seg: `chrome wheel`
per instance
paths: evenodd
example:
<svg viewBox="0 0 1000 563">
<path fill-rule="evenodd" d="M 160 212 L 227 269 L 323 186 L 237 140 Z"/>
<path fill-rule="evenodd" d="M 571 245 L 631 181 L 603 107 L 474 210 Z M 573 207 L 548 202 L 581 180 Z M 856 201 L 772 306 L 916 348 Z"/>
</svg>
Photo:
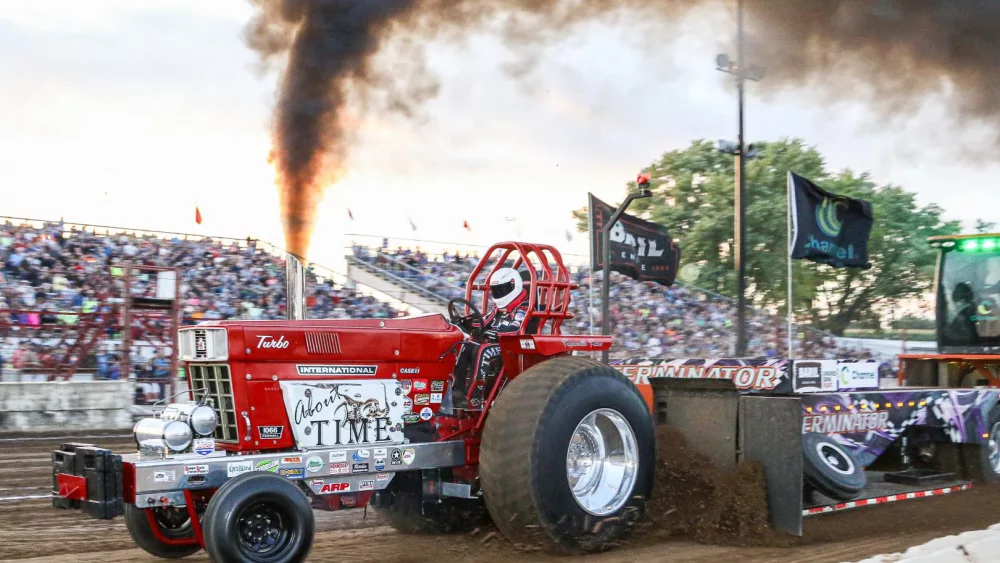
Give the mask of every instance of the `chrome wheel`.
<svg viewBox="0 0 1000 563">
<path fill-rule="evenodd" d="M 991 429 L 988 440 L 988 457 L 990 465 L 994 473 L 1000 475 L 1000 422 L 997 422 Z"/>
<path fill-rule="evenodd" d="M 598 409 L 587 415 L 577 426 L 572 435 L 566 455 L 566 470 L 571 491 L 577 503 L 587 512 L 596 516 L 605 516 L 619 510 L 629 498 L 636 483 L 639 458 L 635 434 L 628 422 L 619 412 L 611 409 Z"/>
</svg>

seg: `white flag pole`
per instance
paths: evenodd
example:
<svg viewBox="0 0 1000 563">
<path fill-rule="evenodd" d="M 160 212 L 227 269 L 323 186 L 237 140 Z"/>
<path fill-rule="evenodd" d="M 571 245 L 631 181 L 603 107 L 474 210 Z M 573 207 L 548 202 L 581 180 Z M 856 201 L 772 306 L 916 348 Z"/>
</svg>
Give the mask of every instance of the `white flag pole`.
<svg viewBox="0 0 1000 563">
<path fill-rule="evenodd" d="M 793 193 L 793 182 L 790 170 L 787 176 L 787 196 L 786 200 L 787 218 L 787 238 L 788 244 L 787 265 L 787 350 L 789 359 L 794 358 L 793 345 L 793 294 L 792 271 L 792 255 L 794 247 L 794 241 L 792 235 L 792 215 Z"/>
</svg>

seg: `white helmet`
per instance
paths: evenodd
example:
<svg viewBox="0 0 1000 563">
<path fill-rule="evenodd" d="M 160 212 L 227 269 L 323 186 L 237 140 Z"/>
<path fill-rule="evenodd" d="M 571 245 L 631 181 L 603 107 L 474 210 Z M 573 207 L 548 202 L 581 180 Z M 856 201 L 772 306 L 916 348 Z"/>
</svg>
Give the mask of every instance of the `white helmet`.
<svg viewBox="0 0 1000 563">
<path fill-rule="evenodd" d="M 497 306 L 501 308 L 505 307 L 513 301 L 521 294 L 523 287 L 523 281 L 518 271 L 512 268 L 501 268 L 494 273 L 490 279 L 490 292 L 493 299 Z"/>
</svg>

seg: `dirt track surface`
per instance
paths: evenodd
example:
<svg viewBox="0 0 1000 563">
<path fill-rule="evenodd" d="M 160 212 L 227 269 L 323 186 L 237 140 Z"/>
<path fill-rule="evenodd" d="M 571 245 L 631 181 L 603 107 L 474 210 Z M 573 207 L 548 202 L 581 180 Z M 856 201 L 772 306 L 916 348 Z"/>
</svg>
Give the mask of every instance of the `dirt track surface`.
<svg viewBox="0 0 1000 563">
<path fill-rule="evenodd" d="M 381 524 L 372 511 L 355 510 L 338 513 L 317 513 L 317 533 L 309 561 L 348 559 L 357 562 L 468 562 L 513 563 L 523 561 L 609 563 L 640 562 L 712 562 L 725 560 L 756 563 L 765 561 L 815 563 L 855 561 L 881 553 L 899 552 L 934 538 L 982 528 L 1000 521 L 1000 487 L 977 487 L 968 492 L 806 518 L 804 537 L 777 536 L 758 529 L 757 517 L 746 509 L 756 503 L 752 489 L 741 495 L 731 494 L 731 483 L 743 487 L 755 474 L 747 468 L 731 476 L 717 477 L 727 485 L 714 494 L 713 485 L 691 473 L 692 468 L 673 465 L 660 470 L 671 479 L 689 480 L 684 489 L 700 493 L 671 497 L 652 507 L 656 511 L 672 504 L 676 510 L 667 516 L 652 514 L 655 523 L 640 528 L 626 544 L 604 553 L 579 558 L 519 553 L 489 528 L 460 536 L 404 536 Z M 0 561 L 104 563 L 108 561 L 139 562 L 158 561 L 133 545 L 121 519 L 102 521 L 90 519 L 78 512 L 53 509 L 47 499 L 0 500 Z M 47 495 L 50 484 L 50 451 L 66 438 L 46 440 L 0 441 L 0 498 Z M 126 439 L 89 440 L 127 452 L 132 445 Z M 201 552 L 185 561 L 209 561 Z M 674 517 L 681 510 L 692 512 L 684 517 Z M 739 515 L 734 519 L 725 515 L 735 511 Z"/>
</svg>

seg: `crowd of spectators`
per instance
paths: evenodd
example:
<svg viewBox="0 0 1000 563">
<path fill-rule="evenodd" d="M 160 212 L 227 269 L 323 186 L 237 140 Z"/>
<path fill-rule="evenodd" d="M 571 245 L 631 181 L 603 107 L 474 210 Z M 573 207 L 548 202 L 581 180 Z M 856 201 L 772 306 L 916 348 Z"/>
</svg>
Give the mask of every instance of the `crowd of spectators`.
<svg viewBox="0 0 1000 563">
<path fill-rule="evenodd" d="M 725 357 L 733 354 L 736 335 L 734 328 L 735 305 L 731 300 L 702 291 L 678 285 L 667 287 L 651 282 L 638 282 L 613 273 L 609 302 L 609 311 L 615 343 L 611 354 L 620 357 Z M 432 257 L 418 249 L 372 249 L 355 245 L 355 256 L 388 270 L 395 275 L 413 280 L 447 298 L 464 296 L 464 286 L 480 257 L 455 253 Z M 589 334 L 593 325 L 596 333 L 602 324 L 600 301 L 601 272 L 597 272 L 592 302 L 591 274 L 587 266 L 573 270 L 573 280 L 579 287 L 571 295 L 571 308 L 574 318 L 563 325 L 564 331 L 574 334 Z M 787 345 L 785 320 L 762 312 L 748 314 L 748 354 L 759 357 L 778 357 L 784 355 Z M 796 352 L 801 356 L 853 358 L 871 357 L 868 353 L 838 346 L 834 338 L 818 331 L 807 330 L 795 335 Z"/>
<path fill-rule="evenodd" d="M 134 265 L 129 284 L 133 296 L 156 297 L 158 272 L 143 267 L 176 267 L 180 278 L 179 304 L 185 325 L 212 319 L 276 319 L 285 317 L 285 258 L 252 240 L 243 241 L 133 233 L 96 234 L 93 230 L 66 227 L 60 222 L 38 225 L 7 222 L 0 225 L 0 365 L 21 370 L 68 362 L 94 371 L 99 377 L 117 378 L 120 360 L 113 342 L 122 338 L 117 308 L 123 303 L 126 263 Z M 314 318 L 393 317 L 401 314 L 386 303 L 338 284 L 310 268 L 307 272 L 306 295 L 308 315 Z M 71 328 L 86 317 L 98 324 L 106 344 L 81 359 L 71 345 L 79 331 Z M 167 377 L 156 354 L 134 354 L 130 376 Z M 157 330 L 166 327 L 165 321 L 144 321 L 131 326 L 133 341 L 155 340 Z"/>
</svg>

